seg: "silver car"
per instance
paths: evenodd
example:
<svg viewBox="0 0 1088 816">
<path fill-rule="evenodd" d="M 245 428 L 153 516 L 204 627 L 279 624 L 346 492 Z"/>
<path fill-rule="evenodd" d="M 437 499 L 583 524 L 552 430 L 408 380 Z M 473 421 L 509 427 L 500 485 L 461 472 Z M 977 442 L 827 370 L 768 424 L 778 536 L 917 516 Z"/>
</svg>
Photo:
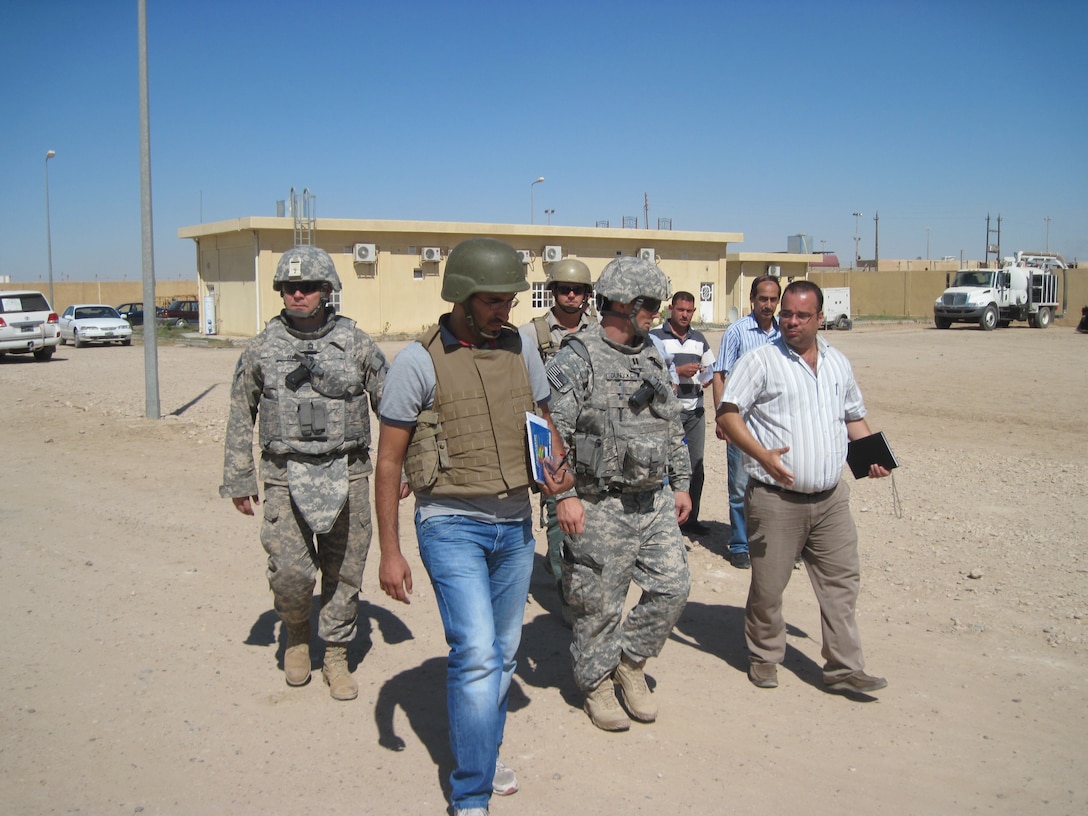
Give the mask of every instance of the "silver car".
<svg viewBox="0 0 1088 816">
<path fill-rule="evenodd" d="M 58 343 L 58 316 L 52 310 L 44 294 L 31 290 L 0 291 L 0 358 L 9 353 L 14 354 L 32 353 L 35 359 L 47 362 L 52 356 Z"/>
<path fill-rule="evenodd" d="M 118 312 L 114 307 L 102 304 L 78 304 L 67 307 L 61 316 L 59 325 L 61 346 L 70 340 L 76 348 L 89 343 L 118 343 L 122 345 L 131 345 L 132 327 Z"/>
</svg>

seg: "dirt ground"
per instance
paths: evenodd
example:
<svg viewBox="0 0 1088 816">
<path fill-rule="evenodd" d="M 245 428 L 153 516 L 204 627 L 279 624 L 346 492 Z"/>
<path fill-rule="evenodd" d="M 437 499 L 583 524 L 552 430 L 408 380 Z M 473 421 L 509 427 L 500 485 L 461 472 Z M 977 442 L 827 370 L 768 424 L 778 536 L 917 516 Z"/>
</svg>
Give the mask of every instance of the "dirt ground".
<svg viewBox="0 0 1088 816">
<path fill-rule="evenodd" d="M 648 665 L 662 706 L 659 722 L 608 735 L 588 723 L 570 673 L 567 630 L 555 619 L 556 600 L 539 562 L 532 585 L 503 755 L 520 776 L 521 792 L 492 802 L 492 814 L 677 813 L 1085 814 L 1088 810 L 1088 653 L 1083 618 L 1088 609 L 1088 427 L 1088 339 L 1069 328 L 997 330 L 863 325 L 828 337 L 851 358 L 866 399 L 871 427 L 886 432 L 902 464 L 894 479 L 903 514 L 896 515 L 892 480 L 851 482 L 863 564 L 859 618 L 869 671 L 889 678 L 889 688 L 869 698 L 827 694 L 820 687 L 819 615 L 805 573 L 796 572 L 785 597 L 790 646 L 778 690 L 758 690 L 747 681 L 742 619 L 749 575 L 727 564 L 726 449 L 709 434 L 703 516 L 714 535 L 689 542 L 693 586 L 686 612 L 661 657 Z M 334 702 L 319 679 L 295 690 L 283 683 L 281 639 L 266 581 L 257 523 L 218 497 L 229 383 L 239 349 L 163 345 L 158 362 L 163 420 L 144 420 L 143 349 L 62 347 L 48 365 L 10 356 L 0 362 L 0 610 L 7 622 L 3 639 L 0 796 L 6 814 L 160 814 L 442 814 L 450 762 L 444 696 L 445 646 L 436 605 L 410 533 L 404 544 L 417 581 L 411 606 L 396 605 L 377 588 L 377 546 L 366 572 L 360 631 L 349 656 L 362 692 L 354 702 Z M 411 501 L 402 505 L 402 528 L 410 531 Z"/>
</svg>

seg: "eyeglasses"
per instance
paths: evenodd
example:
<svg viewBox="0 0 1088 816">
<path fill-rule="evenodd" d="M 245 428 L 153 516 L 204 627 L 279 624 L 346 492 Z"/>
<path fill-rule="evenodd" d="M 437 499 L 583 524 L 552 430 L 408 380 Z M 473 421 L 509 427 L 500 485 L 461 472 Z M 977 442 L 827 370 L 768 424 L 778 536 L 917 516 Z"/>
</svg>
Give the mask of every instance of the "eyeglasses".
<svg viewBox="0 0 1088 816">
<path fill-rule="evenodd" d="M 477 299 L 491 312 L 507 311 L 517 306 L 519 301 L 516 297 L 508 299 L 492 300 L 486 300 L 478 297 Z"/>
<path fill-rule="evenodd" d="M 291 294 L 297 291 L 305 295 L 311 294 L 320 290 L 323 285 L 321 282 L 311 281 L 303 282 L 286 282 L 281 285 L 281 290 L 283 294 Z"/>
<path fill-rule="evenodd" d="M 575 294 L 584 296 L 587 292 L 587 288 L 583 285 L 570 285 L 560 284 L 555 287 L 560 295 L 566 295 Z"/>
<path fill-rule="evenodd" d="M 815 313 L 786 311 L 780 311 L 779 316 L 780 320 L 786 320 L 795 319 L 801 322 L 806 322 L 815 317 Z"/>
<path fill-rule="evenodd" d="M 661 299 L 643 298 L 640 299 L 639 307 L 647 311 L 655 313 L 659 311 L 661 306 Z"/>
</svg>

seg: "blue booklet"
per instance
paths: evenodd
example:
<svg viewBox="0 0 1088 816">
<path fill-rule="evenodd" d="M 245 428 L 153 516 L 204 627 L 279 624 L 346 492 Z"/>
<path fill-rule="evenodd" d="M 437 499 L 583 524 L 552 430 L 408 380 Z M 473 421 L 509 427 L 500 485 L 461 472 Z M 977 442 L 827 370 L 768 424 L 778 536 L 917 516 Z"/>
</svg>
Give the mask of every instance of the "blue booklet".
<svg viewBox="0 0 1088 816">
<path fill-rule="evenodd" d="M 551 458 L 552 452 L 552 441 L 551 428 L 545 420 L 533 413 L 526 411 L 526 423 L 529 458 L 533 471 L 534 480 L 542 485 L 545 481 L 545 461 Z"/>
</svg>

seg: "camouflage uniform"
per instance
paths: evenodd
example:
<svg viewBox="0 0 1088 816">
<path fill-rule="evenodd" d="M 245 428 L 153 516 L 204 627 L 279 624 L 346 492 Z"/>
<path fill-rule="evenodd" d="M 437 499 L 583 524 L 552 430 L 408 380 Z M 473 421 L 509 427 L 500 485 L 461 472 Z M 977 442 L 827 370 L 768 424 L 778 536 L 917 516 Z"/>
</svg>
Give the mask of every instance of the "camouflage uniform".
<svg viewBox="0 0 1088 816">
<path fill-rule="evenodd" d="M 593 690 L 618 667 L 622 653 L 637 663 L 658 654 L 683 610 L 691 584 L 685 548 L 677 525 L 672 487 L 687 492 L 691 470 L 679 420 L 680 406 L 670 386 L 666 365 L 651 342 L 630 346 L 612 342 L 599 325 L 567 339 L 547 370 L 552 387 L 551 409 L 554 422 L 572 452 L 576 474 L 575 492 L 585 507 L 585 532 L 566 538 L 563 555 L 563 586 L 573 614 L 573 654 L 575 679 L 582 690 Z M 624 601 L 632 580 L 644 590 L 640 602 L 623 618 Z M 633 408 L 628 401 L 643 387 L 644 402 Z"/>
<path fill-rule="evenodd" d="M 378 346 L 354 322 L 327 309 L 328 320 L 316 331 L 303 333 L 293 328 L 283 314 L 275 318 L 247 346 L 235 368 L 225 446 L 223 498 L 257 495 L 252 445 L 254 424 L 259 414 L 260 477 L 266 488 L 261 540 L 268 555 L 267 573 L 277 612 L 287 626 L 309 622 L 317 571 L 322 573 L 319 636 L 329 644 L 348 644 L 355 635 L 359 591 L 372 534 L 368 475 L 373 471 L 369 454 L 370 428 L 366 397 L 377 414 L 388 364 Z M 303 358 L 317 364 L 300 375 Z"/>
</svg>

